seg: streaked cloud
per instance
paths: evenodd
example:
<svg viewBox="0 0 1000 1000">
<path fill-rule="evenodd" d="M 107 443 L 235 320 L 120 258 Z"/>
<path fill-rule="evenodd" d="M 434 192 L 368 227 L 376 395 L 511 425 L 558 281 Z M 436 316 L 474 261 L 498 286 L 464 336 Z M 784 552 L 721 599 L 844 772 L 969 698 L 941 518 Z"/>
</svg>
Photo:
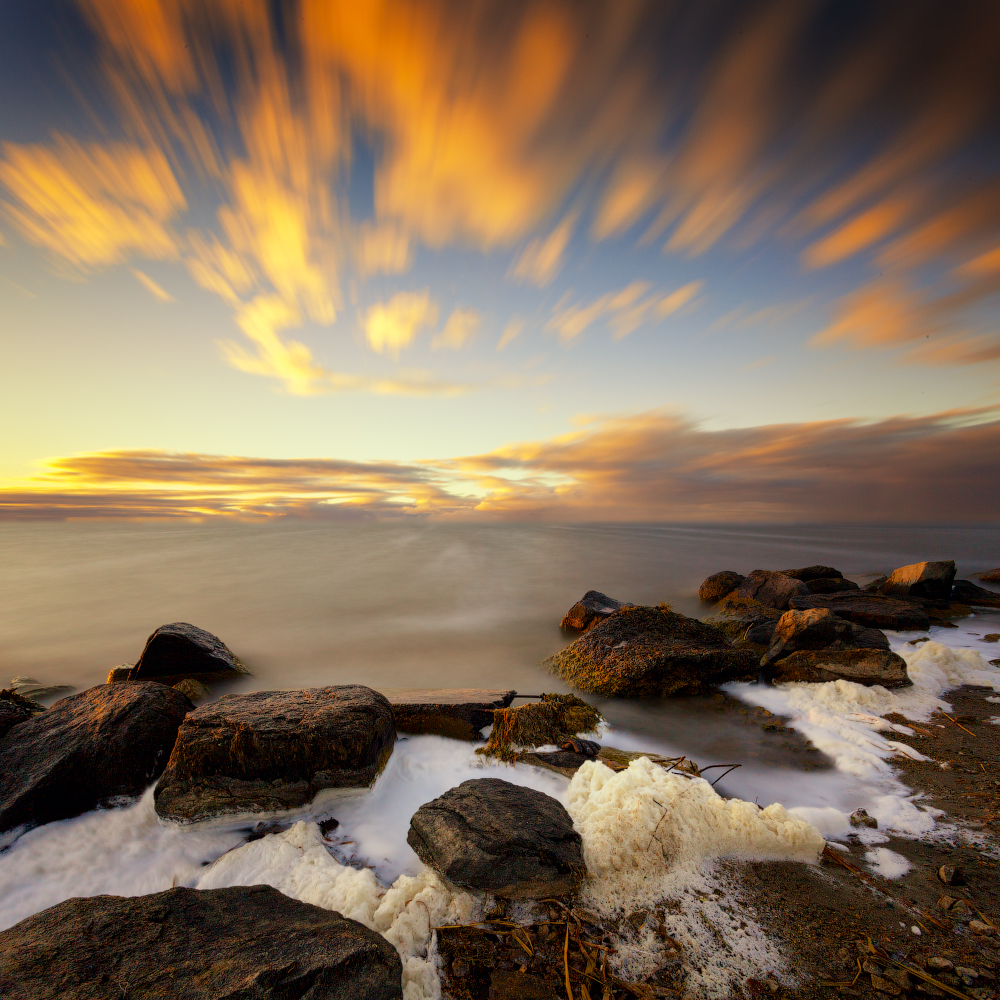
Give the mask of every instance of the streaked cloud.
<svg viewBox="0 0 1000 1000">
<path fill-rule="evenodd" d="M 370 347 L 377 352 L 397 359 L 401 350 L 410 345 L 419 332 L 436 324 L 439 312 L 437 303 L 432 300 L 429 289 L 418 292 L 399 292 L 387 302 L 375 304 L 368 309 L 364 322 L 364 332 Z"/>
<path fill-rule="evenodd" d="M 413 260 L 413 248 L 411 240 L 405 230 L 393 223 L 374 224 L 370 222 L 363 222 L 360 227 L 358 238 L 357 265 L 359 272 L 364 276 L 381 273 L 390 274 L 404 273 L 411 268 Z"/>
<path fill-rule="evenodd" d="M 468 308 L 455 308 L 450 315 L 443 328 L 432 340 L 432 348 L 437 349 L 444 348 L 458 350 L 470 344 L 475 337 L 482 323 L 482 317 L 476 310 Z"/>
<path fill-rule="evenodd" d="M 496 350 L 500 352 L 521 335 L 525 326 L 524 320 L 519 315 L 513 315 L 505 326 L 500 339 L 497 344 Z"/>
<path fill-rule="evenodd" d="M 171 302 L 175 301 L 174 297 L 161 286 L 146 274 L 140 270 L 135 268 L 130 268 L 131 272 L 140 284 L 155 298 L 163 302 Z"/>
<path fill-rule="evenodd" d="M 511 276 L 543 288 L 549 285 L 562 268 L 565 253 L 572 236 L 578 213 L 569 213 L 547 236 L 531 240 L 522 251 L 510 269 Z"/>
</svg>

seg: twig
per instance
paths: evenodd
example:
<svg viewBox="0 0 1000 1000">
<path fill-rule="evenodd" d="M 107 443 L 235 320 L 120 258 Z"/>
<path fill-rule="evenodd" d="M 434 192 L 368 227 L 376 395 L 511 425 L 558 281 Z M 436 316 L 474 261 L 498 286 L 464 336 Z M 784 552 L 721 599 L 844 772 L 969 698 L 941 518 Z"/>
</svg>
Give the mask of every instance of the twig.
<svg viewBox="0 0 1000 1000">
<path fill-rule="evenodd" d="M 943 712 L 941 714 L 959 728 L 975 738 L 976 734 L 972 732 L 965 727 L 958 723 L 956 719 L 955 719 Z"/>
<path fill-rule="evenodd" d="M 713 788 L 720 781 L 729 773 L 733 770 L 743 765 L 741 764 L 735 764 L 729 766 L 727 770 L 718 778 L 714 781 L 710 783 Z"/>
<path fill-rule="evenodd" d="M 573 995 L 571 986 L 568 953 L 570 928 L 569 921 L 567 921 L 564 948 L 565 983 L 568 1000 L 573 1000 Z"/>
</svg>

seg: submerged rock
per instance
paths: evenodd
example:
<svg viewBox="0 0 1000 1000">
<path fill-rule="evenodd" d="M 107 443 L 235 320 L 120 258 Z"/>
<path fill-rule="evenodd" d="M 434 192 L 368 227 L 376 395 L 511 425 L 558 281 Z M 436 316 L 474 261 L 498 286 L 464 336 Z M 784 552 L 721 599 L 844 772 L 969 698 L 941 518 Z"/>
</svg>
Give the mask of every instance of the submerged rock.
<svg viewBox="0 0 1000 1000">
<path fill-rule="evenodd" d="M 390 757 L 395 737 L 392 708 L 384 696 L 360 684 L 301 690 L 231 694 L 189 713 L 181 726 L 168 765 L 155 790 L 155 811 L 164 818 L 194 820 L 217 814 L 285 810 L 306 804 L 323 788 L 363 788 L 371 785 Z"/>
<path fill-rule="evenodd" d="M 32 677 L 21 676 L 12 678 L 10 688 L 23 697 L 37 702 L 40 699 L 57 696 L 64 696 L 73 692 L 75 688 L 69 685 L 47 685 Z"/>
<path fill-rule="evenodd" d="M 628 605 L 594 590 L 590 590 L 567 613 L 561 621 L 561 628 L 568 631 L 585 631 L 602 621 L 616 611 Z"/>
<path fill-rule="evenodd" d="M 790 598 L 809 594 L 808 586 L 801 581 L 780 573 L 763 570 L 754 570 L 744 579 L 731 596 L 753 600 L 765 606 L 778 610 L 788 610 Z"/>
<path fill-rule="evenodd" d="M 980 587 L 965 580 L 956 580 L 953 586 L 952 595 L 953 599 L 967 605 L 976 605 L 990 607 L 1000 607 L 1000 594 Z"/>
<path fill-rule="evenodd" d="M 868 686 L 880 685 L 886 688 L 908 687 L 912 682 L 908 678 L 905 660 L 896 653 L 881 649 L 858 649 L 828 650 L 800 650 L 772 663 L 768 669 L 768 678 L 775 683 L 798 681 L 814 683 L 841 680 L 845 680 Z"/>
<path fill-rule="evenodd" d="M 775 627 L 768 650 L 761 661 L 762 667 L 800 650 L 841 650 L 863 648 L 889 650 L 889 642 L 881 631 L 856 624 L 840 618 L 827 608 L 816 608 L 805 610 L 791 610 L 785 613 Z"/>
<path fill-rule="evenodd" d="M 593 628 L 569 646 L 544 661 L 542 665 L 581 690 L 608 696 L 668 695 L 701 692 L 714 685 L 737 679 L 755 679 L 758 674 L 757 656 L 752 649 L 736 648 L 719 628 L 664 609 L 637 606 L 624 608 Z"/>
<path fill-rule="evenodd" d="M 839 617 L 858 624 L 880 629 L 926 631 L 930 624 L 928 616 L 919 605 L 894 598 L 859 591 L 830 595 L 813 595 L 792 597 L 790 607 L 795 610 L 806 610 L 812 608 L 827 608 Z"/>
<path fill-rule="evenodd" d="M 100 685 L 58 701 L 50 710 L 19 723 L 0 740 L 0 830 L 36 825 L 75 816 L 120 797 L 138 796 L 164 770 L 185 714 L 195 707 L 184 694 L 160 684 L 139 682 L 119 685 Z"/>
<path fill-rule="evenodd" d="M 708 577 L 700 586 L 698 592 L 700 600 L 710 603 L 716 603 L 736 589 L 745 580 L 744 576 L 734 571 L 722 571 Z"/>
<path fill-rule="evenodd" d="M 153 680 L 171 684 L 186 678 L 202 680 L 221 680 L 235 678 L 247 672 L 242 664 L 221 640 L 207 631 L 187 623 L 175 622 L 160 627 L 149 636 L 142 654 L 128 675 L 128 680 Z"/>
<path fill-rule="evenodd" d="M 789 569 L 778 571 L 782 574 L 807 583 L 814 580 L 836 578 L 843 578 L 842 572 L 832 567 L 820 565 L 815 565 L 797 569 Z"/>
<path fill-rule="evenodd" d="M 539 791 L 494 778 L 467 780 L 438 798 L 421 806 L 412 817 L 407 841 L 421 860 L 454 885 L 486 891 L 507 898 L 544 898 L 573 892 L 586 874 L 581 839 L 564 807 L 555 799 Z"/>
<path fill-rule="evenodd" d="M 981 581 L 985 582 L 1000 583 L 1000 568 L 997 568 L 976 574 Z"/>
<path fill-rule="evenodd" d="M 206 890 L 175 888 L 150 895 L 126 898 L 107 895 L 70 899 L 25 919 L 0 934 L 0 994 L 7 1000 L 90 1000 L 123 996 L 130 1000 L 244 998 L 401 1000 L 402 965 L 398 954 L 385 938 L 339 913 L 296 900 L 265 884 Z"/>
<path fill-rule="evenodd" d="M 881 593 L 890 596 L 904 597 L 908 596 L 944 600 L 950 599 L 952 586 L 956 573 L 956 565 L 953 560 L 923 562 L 909 565 L 895 569 L 881 587 Z"/>
</svg>

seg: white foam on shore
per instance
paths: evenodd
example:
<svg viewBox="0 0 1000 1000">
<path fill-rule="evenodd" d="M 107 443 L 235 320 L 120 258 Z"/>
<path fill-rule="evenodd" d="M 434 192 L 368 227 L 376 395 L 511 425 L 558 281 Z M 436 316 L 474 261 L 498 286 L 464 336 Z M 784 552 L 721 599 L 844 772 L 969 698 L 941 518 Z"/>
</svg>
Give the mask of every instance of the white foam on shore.
<svg viewBox="0 0 1000 1000">
<path fill-rule="evenodd" d="M 911 862 L 903 856 L 885 847 L 876 847 L 866 851 L 865 859 L 874 872 L 888 880 L 899 878 L 906 874 L 912 867 Z"/>
</svg>

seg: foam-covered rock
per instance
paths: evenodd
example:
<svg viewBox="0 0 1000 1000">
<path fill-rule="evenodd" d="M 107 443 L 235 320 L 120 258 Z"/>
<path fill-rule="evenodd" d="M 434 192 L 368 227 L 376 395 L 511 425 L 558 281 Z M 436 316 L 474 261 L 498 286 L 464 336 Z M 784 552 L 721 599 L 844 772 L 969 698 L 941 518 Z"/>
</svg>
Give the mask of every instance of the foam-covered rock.
<svg viewBox="0 0 1000 1000">
<path fill-rule="evenodd" d="M 837 594 L 797 596 L 790 599 L 790 609 L 805 610 L 812 608 L 826 608 L 843 619 L 873 628 L 897 630 L 927 630 L 931 624 L 928 616 L 918 604 L 864 591 L 852 591 Z"/>
<path fill-rule="evenodd" d="M 797 681 L 816 683 L 843 680 L 867 686 L 878 685 L 890 689 L 909 686 L 911 682 L 907 674 L 906 663 L 900 655 L 885 649 L 860 649 L 849 649 L 799 650 L 770 664 L 767 670 L 767 677 L 774 683 Z"/>
<path fill-rule="evenodd" d="M 407 841 L 421 860 L 453 885 L 477 889 L 508 898 L 544 898 L 574 892 L 585 874 L 581 839 L 564 807 L 555 799 L 539 791 L 495 778 L 467 780 L 438 798 L 421 806 L 411 819 Z"/>
<path fill-rule="evenodd" d="M 840 618 L 825 607 L 803 610 L 791 610 L 785 613 L 776 625 L 771 638 L 768 650 L 761 661 L 761 665 L 768 665 L 799 650 L 841 650 L 863 648 L 889 650 L 889 642 L 881 631 L 856 624 Z"/>
<path fill-rule="evenodd" d="M 807 583 L 814 580 L 836 578 L 843 578 L 842 572 L 830 566 L 818 565 L 811 566 L 795 569 L 787 569 L 779 571 L 782 574 Z"/>
<path fill-rule="evenodd" d="M 952 586 L 956 573 L 956 563 L 952 560 L 946 561 L 927 561 L 896 568 L 881 587 L 881 593 L 890 596 L 904 597 L 908 596 L 944 600 L 950 599 Z"/>
<path fill-rule="evenodd" d="M 162 772 L 173 747 L 183 718 L 194 706 L 183 693 L 156 683 L 132 682 L 118 685 L 100 685 L 58 701 L 51 709 L 19 723 L 0 740 L 0 831 L 73 817 L 120 797 L 138 796 Z"/>
<path fill-rule="evenodd" d="M 753 600 L 765 606 L 778 610 L 788 610 L 790 598 L 809 594 L 809 590 L 805 583 L 784 574 L 759 569 L 753 571 L 740 583 L 731 596 Z"/>
<path fill-rule="evenodd" d="M 222 641 L 207 631 L 187 623 L 177 622 L 161 626 L 150 635 L 139 659 L 127 675 L 129 680 L 152 680 L 172 684 L 186 678 L 193 678 L 204 681 L 234 678 L 246 671 L 240 662 Z"/>
<path fill-rule="evenodd" d="M 731 680 L 756 678 L 758 672 L 757 655 L 753 650 L 736 647 L 719 628 L 673 612 L 668 609 L 636 606 L 622 609 L 591 629 L 566 648 L 543 661 L 543 666 L 581 690 L 608 696 L 670 695 L 698 692 Z"/>
<path fill-rule="evenodd" d="M 229 695 L 189 713 L 179 731 L 176 744 L 154 794 L 157 814 L 171 819 L 192 820 L 223 813 L 284 810 L 304 805 L 323 788 L 358 788 L 370 786 L 390 756 L 395 738 L 392 707 L 383 695 L 359 684 L 299 690 Z"/>
<path fill-rule="evenodd" d="M 290 898 L 267 884 L 204 890 L 177 887 L 151 895 L 132 897 L 101 896 L 70 899 L 30 917 L 0 933 L 0 994 L 11 1000 L 91 1000 L 96 997 L 163 998 L 281 997 L 290 1000 L 327 997 L 348 1000 L 402 1000 L 402 966 L 397 952 L 382 936 L 341 914 Z"/>
<path fill-rule="evenodd" d="M 721 571 L 706 578 L 698 589 L 699 597 L 702 601 L 715 604 L 736 589 L 746 577 L 734 571 Z"/>
<path fill-rule="evenodd" d="M 614 612 L 627 605 L 600 592 L 591 590 L 566 613 L 561 622 L 561 628 L 568 631 L 585 631 L 602 621 Z"/>
</svg>

